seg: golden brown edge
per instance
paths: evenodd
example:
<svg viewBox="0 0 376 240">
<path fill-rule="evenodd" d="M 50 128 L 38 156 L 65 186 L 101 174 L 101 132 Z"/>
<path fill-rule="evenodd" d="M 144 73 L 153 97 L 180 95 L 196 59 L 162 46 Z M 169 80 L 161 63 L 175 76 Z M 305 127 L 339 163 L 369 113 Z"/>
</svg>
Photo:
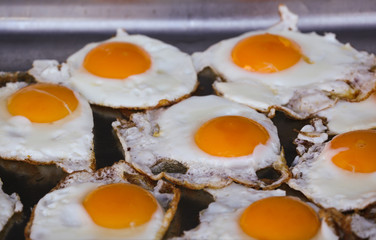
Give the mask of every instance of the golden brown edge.
<svg viewBox="0 0 376 240">
<path fill-rule="evenodd" d="M 41 162 L 28 158 L 24 159 L 10 158 L 5 158 L 0 156 L 1 161 L 2 160 L 9 161 L 23 162 L 34 165 L 54 165 L 62 169 L 63 169 L 64 172 L 69 173 L 69 170 L 65 168 L 60 166 L 53 161 L 45 162 Z M 89 168 L 88 170 L 94 171 L 96 167 L 96 160 L 94 150 L 94 141 L 92 141 L 92 149 L 89 160 L 90 162 Z M 77 171 L 73 171 L 71 172 L 75 172 Z M 82 171 L 84 170 L 79 170 Z"/>
</svg>

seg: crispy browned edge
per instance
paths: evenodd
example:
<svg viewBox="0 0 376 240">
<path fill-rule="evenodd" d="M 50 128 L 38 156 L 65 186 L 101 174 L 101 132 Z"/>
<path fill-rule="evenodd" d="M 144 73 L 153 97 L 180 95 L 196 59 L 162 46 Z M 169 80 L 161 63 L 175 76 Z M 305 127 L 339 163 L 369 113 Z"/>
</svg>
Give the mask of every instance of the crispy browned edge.
<svg viewBox="0 0 376 240">
<path fill-rule="evenodd" d="M 34 219 L 34 214 L 35 206 L 34 206 L 30 216 L 29 221 L 26 226 L 24 230 L 24 232 L 25 240 L 31 240 L 30 236 L 31 232 L 31 229 L 32 223 Z"/>
<path fill-rule="evenodd" d="M 55 165 L 60 168 L 64 170 L 64 172 L 68 172 L 68 170 L 62 167 L 57 165 L 54 161 L 44 162 L 39 162 L 28 158 L 24 159 L 10 158 L 5 158 L 1 157 L 0 159 L 2 160 L 11 161 L 23 162 L 34 165 Z M 96 166 L 96 161 L 95 157 L 94 150 L 92 150 L 91 155 L 89 160 L 91 163 L 89 167 L 91 170 L 95 170 Z M 92 142 L 92 149 L 94 149 L 93 145 L 95 145 Z"/>
<path fill-rule="evenodd" d="M 150 110 L 169 106 L 179 102 L 190 97 L 197 89 L 199 85 L 199 82 L 197 81 L 191 92 L 188 93 L 180 97 L 173 100 L 162 99 L 160 100 L 159 101 L 157 105 L 145 107 L 118 107 L 104 106 L 94 103 L 89 103 L 91 104 L 98 107 L 102 108 L 103 112 L 105 112 L 107 107 L 109 111 L 116 109 L 115 110 L 121 111 L 125 115 L 129 115 L 129 112 L 133 112 L 146 110 Z"/>
<path fill-rule="evenodd" d="M 147 110 L 158 109 L 156 108 L 166 107 L 182 101 L 190 97 L 196 91 L 199 84 L 199 82 L 197 81 L 191 92 L 184 95 L 179 98 L 172 100 L 163 99 L 159 100 L 158 104 L 154 106 L 146 107 L 136 107 L 118 108 L 122 111 L 125 111 L 126 113 L 129 111 L 134 111 Z M 116 109 L 115 107 L 114 109 Z"/>
<path fill-rule="evenodd" d="M 0 88 L 4 86 L 5 86 L 6 83 L 13 82 L 25 82 L 28 84 L 32 84 L 37 83 L 34 78 L 34 77 L 29 74 L 25 72 L 0 72 Z M 0 159 L 10 161 L 27 162 L 25 163 L 36 165 L 51 165 L 55 164 L 56 165 L 54 161 L 46 162 L 40 162 L 33 160 L 29 157 L 29 158 L 22 159 L 12 158 L 8 158 L 0 157 Z M 95 170 L 96 166 L 96 162 L 94 150 L 94 140 L 93 138 L 91 145 L 91 149 L 92 149 L 90 158 L 89 160 L 91 163 L 89 167 L 91 170 Z M 68 172 L 67 169 L 60 167 L 66 172 Z"/>
<path fill-rule="evenodd" d="M 334 208 L 330 208 L 326 209 L 320 209 L 319 214 L 320 218 L 324 219 L 328 225 L 330 227 L 334 230 L 336 235 L 341 239 L 346 240 L 360 240 L 361 238 L 356 235 L 352 230 L 351 225 L 351 214 L 347 214 L 339 211 Z"/>
<path fill-rule="evenodd" d="M 29 84 L 36 83 L 34 77 L 25 72 L 1 72 L 0 70 L 0 87 L 2 87 L 6 85 L 6 83 L 11 82 L 24 82 Z"/>
<path fill-rule="evenodd" d="M 174 196 L 170 203 L 168 208 L 165 214 L 164 220 L 160 229 L 155 239 L 162 239 L 168 228 L 174 216 L 177 209 L 181 194 L 179 189 L 172 184 L 164 181 L 164 190 L 173 193 Z M 38 203 L 37 202 L 32 209 L 30 218 L 24 230 L 25 240 L 31 240 L 30 236 L 32 224 L 34 219 L 35 211 L 36 207 Z M 53 188 L 48 192 L 50 193 L 54 191 L 59 189 L 64 188 L 64 183 L 70 178 L 70 174 L 63 179 Z M 144 182 L 151 181 L 155 181 L 151 179 L 146 175 L 143 175 L 135 171 L 140 177 L 142 177 Z M 106 171 L 106 170 L 111 168 L 113 166 L 109 166 L 97 170 L 97 171 L 89 173 L 94 174 L 100 172 Z M 120 160 L 116 163 L 123 163 L 129 166 L 134 169 L 130 164 L 123 160 Z M 74 174 L 81 172 L 87 172 L 85 171 L 78 171 L 78 172 L 71 173 Z M 99 179 L 101 174 L 100 173 L 98 177 Z M 122 177 L 127 180 L 125 176 Z"/>
<path fill-rule="evenodd" d="M 177 188 L 172 184 L 165 181 L 163 182 L 166 184 L 168 184 L 169 188 L 173 188 L 172 189 L 174 196 L 171 202 L 170 203 L 168 210 L 165 213 L 164 221 L 163 222 L 162 226 L 155 239 L 162 239 L 168 229 L 170 224 L 174 217 L 177 209 L 181 194 L 180 190 Z"/>
</svg>

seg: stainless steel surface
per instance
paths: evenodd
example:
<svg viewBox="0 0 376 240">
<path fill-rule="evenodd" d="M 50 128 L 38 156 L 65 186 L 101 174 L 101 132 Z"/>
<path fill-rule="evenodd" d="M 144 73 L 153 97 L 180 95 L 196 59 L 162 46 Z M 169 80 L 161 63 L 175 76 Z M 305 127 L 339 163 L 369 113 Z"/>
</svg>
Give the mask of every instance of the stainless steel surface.
<svg viewBox="0 0 376 240">
<path fill-rule="evenodd" d="M 62 63 L 70 55 L 88 43 L 107 39 L 115 34 L 116 28 L 124 28 L 132 33 L 142 33 L 169 43 L 188 53 L 203 50 L 217 41 L 251 30 L 269 27 L 279 20 L 277 9 L 279 3 L 284 3 L 294 12 L 300 16 L 299 28 L 304 31 L 335 32 L 340 42 L 348 42 L 358 49 L 376 53 L 376 0 L 348 0 L 289 0 L 283 1 L 261 0 L 215 0 L 211 1 L 185 0 L 137 0 L 89 0 L 67 1 L 36 0 L 32 1 L 21 0 L 1 0 L 0 5 L 0 71 L 25 71 L 30 68 L 34 59 L 56 59 Z M 63 174 L 54 168 L 40 168 L 25 166 L 14 166 L 0 161 L 0 176 L 4 181 L 4 188 L 7 193 L 18 192 L 25 207 L 22 217 L 6 236 L 5 239 L 23 239 L 23 230 L 30 214 L 30 208 L 46 193 L 53 187 Z M 120 112 L 93 107 L 95 128 L 95 147 L 98 167 L 108 166 L 123 157 L 116 146 L 116 140 L 112 134 L 110 124 Z M 198 212 L 211 201 L 203 192 L 183 190 L 183 197 L 176 217 L 167 236 L 174 236 L 197 225 Z M 278 128 L 282 143 L 285 149 L 287 159 L 290 163 L 296 153 L 292 141 L 296 136 L 296 131 L 305 123 L 288 119 L 279 113 L 273 120 Z M 210 76 L 200 75 L 201 86 L 195 95 L 205 95 L 212 93 Z M 18 168 L 28 169 L 20 175 Z"/>
<path fill-rule="evenodd" d="M 159 33 L 171 31 L 180 32 L 193 31 L 197 32 L 218 31 L 243 31 L 247 29 L 251 29 L 267 27 L 274 23 L 278 18 L 276 11 L 278 4 L 284 3 L 293 11 L 299 14 L 301 18 L 299 24 L 302 29 L 323 29 L 332 28 L 341 29 L 345 28 L 372 27 L 376 22 L 376 2 L 372 0 L 353 1 L 349 0 L 319 0 L 315 1 L 305 0 L 287 0 L 283 1 L 261 0 L 178 0 L 160 0 L 156 1 L 150 0 L 103 0 L 99 1 L 87 0 L 72 1 L 62 0 L 36 0 L 32 1 L 22 0 L 2 0 L 0 4 L 0 14 L 1 18 L 0 27 L 1 31 L 101 31 L 107 31 L 122 27 L 131 31 L 143 31 Z"/>
<path fill-rule="evenodd" d="M 114 34 L 117 28 L 123 28 L 132 33 L 141 33 L 156 37 L 176 45 L 180 49 L 189 53 L 199 50 L 203 50 L 211 44 L 218 40 L 236 35 L 246 31 L 268 27 L 276 23 L 279 19 L 277 8 L 279 4 L 284 3 L 294 12 L 300 16 L 299 27 L 302 31 L 337 32 L 340 40 L 344 42 L 349 42 L 358 49 L 376 52 L 374 40 L 376 33 L 376 1 L 372 0 L 320 0 L 316 1 L 304 0 L 289 0 L 283 1 L 261 0 L 209 0 L 205 1 L 193 0 L 137 0 L 81 0 L 75 1 L 53 0 L 1 0 L 0 5 L 0 70 L 6 71 L 25 70 L 29 68 L 33 59 L 42 58 L 53 58 L 61 61 L 88 42 L 97 41 L 107 38 Z"/>
</svg>

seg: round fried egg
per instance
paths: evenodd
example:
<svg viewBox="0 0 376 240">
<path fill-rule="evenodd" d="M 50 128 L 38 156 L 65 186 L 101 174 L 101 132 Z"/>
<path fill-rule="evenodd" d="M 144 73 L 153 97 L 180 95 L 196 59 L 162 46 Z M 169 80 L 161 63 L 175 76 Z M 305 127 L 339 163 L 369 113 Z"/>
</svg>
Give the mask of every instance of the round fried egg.
<svg viewBox="0 0 376 240">
<path fill-rule="evenodd" d="M 21 212 L 23 208 L 23 206 L 18 195 L 19 194 L 14 193 L 10 195 L 7 194 L 3 192 L 2 187 L 3 183 L 0 178 L 0 210 L 1 208 L 0 215 L 0 232 L 1 232 L 8 221 L 13 215 L 16 212 Z"/>
<path fill-rule="evenodd" d="M 326 127 L 322 124 L 321 119 L 315 119 L 312 125 L 308 125 L 303 128 L 297 138 L 298 150 L 299 155 L 295 160 L 293 164 L 292 171 L 293 177 L 289 180 L 288 185 L 293 188 L 300 191 L 306 196 L 318 204 L 325 208 L 335 208 L 341 211 L 366 208 L 369 204 L 376 202 L 376 165 L 374 158 L 376 151 L 376 130 L 360 130 L 352 131 L 337 135 L 329 141 L 327 141 L 328 136 L 326 132 Z"/>
<path fill-rule="evenodd" d="M 144 109 L 166 105 L 183 99 L 196 89 L 198 83 L 196 73 L 189 55 L 182 52 L 175 47 L 157 40 L 141 35 L 129 35 L 122 30 L 118 30 L 116 36 L 102 42 L 88 44 L 68 58 L 66 64 L 59 66 L 56 61 L 35 61 L 32 69 L 28 72 L 41 81 L 59 81 L 67 84 L 82 94 L 90 103 L 115 108 Z"/>
<path fill-rule="evenodd" d="M 192 97 L 176 104 L 166 109 L 153 110 L 142 113 L 133 114 L 130 121 L 120 120 L 114 122 L 113 126 L 124 149 L 126 161 L 130 163 L 137 169 L 155 179 L 166 178 L 174 182 L 191 188 L 198 189 L 205 187 L 222 187 L 234 181 L 252 186 L 266 188 L 276 187 L 288 178 L 288 171 L 280 144 L 276 128 L 270 119 L 248 107 L 216 96 L 211 95 L 202 97 Z M 278 172 L 278 176 L 273 183 L 265 181 L 258 175 L 259 171 L 271 168 Z"/>
<path fill-rule="evenodd" d="M 305 203 L 298 198 L 285 196 L 284 190 L 276 190 L 262 191 L 249 188 L 237 184 L 233 184 L 221 189 L 208 189 L 207 191 L 213 195 L 215 201 L 200 213 L 200 224 L 195 228 L 189 231 L 185 231 L 183 236 L 175 239 L 262 239 L 279 240 L 286 239 L 290 240 L 315 239 L 339 239 L 327 223 L 325 219 L 319 217 L 317 207 Z"/>
<path fill-rule="evenodd" d="M 14 83 L 7 83 L 5 87 L 0 88 L 0 158 L 8 160 L 24 161 L 36 164 L 55 164 L 61 167 L 68 172 L 83 170 L 92 170 L 95 166 L 93 148 L 93 118 L 91 109 L 87 101 L 82 97 L 71 90 L 63 86 L 53 84 L 41 83 L 28 85 L 22 82 L 16 82 Z"/>
<path fill-rule="evenodd" d="M 374 56 L 365 52 L 359 52 L 349 45 L 338 42 L 333 34 L 329 33 L 322 36 L 315 33 L 302 33 L 296 30 L 297 16 L 289 12 L 284 5 L 280 6 L 281 22 L 275 26 L 266 30 L 251 31 L 236 37 L 225 40 L 213 45 L 203 52 L 197 52 L 192 55 L 193 61 L 198 73 L 208 66 L 216 73 L 218 77 L 213 86 L 217 94 L 234 101 L 248 105 L 260 111 L 274 113 L 273 109 L 280 109 L 296 119 L 303 119 L 318 111 L 333 105 L 337 99 L 349 99 L 353 101 L 358 101 L 366 98 L 373 89 L 376 81 L 375 73 L 371 71 L 376 62 Z"/>
<path fill-rule="evenodd" d="M 321 111 L 316 114 L 317 116 L 325 118 L 329 132 L 332 134 L 337 134 L 355 130 L 376 128 L 376 112 L 372 110 L 376 108 L 376 94 L 371 94 L 367 99 L 359 102 L 338 101 L 335 106 Z"/>
<path fill-rule="evenodd" d="M 34 208 L 31 219 L 26 230 L 26 237 L 39 240 L 49 239 L 161 239 L 168 227 L 175 213 L 180 196 L 180 192 L 170 184 L 161 180 L 157 183 L 153 182 L 137 173 L 125 162 L 121 161 L 110 167 L 104 168 L 94 173 L 80 172 L 71 174 L 53 190 L 42 198 Z"/>
</svg>

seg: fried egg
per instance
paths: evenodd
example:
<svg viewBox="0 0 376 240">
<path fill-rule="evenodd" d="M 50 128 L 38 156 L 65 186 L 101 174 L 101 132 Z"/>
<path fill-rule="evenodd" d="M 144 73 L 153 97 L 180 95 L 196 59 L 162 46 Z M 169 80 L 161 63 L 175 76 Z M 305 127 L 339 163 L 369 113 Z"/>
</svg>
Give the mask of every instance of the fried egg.
<svg viewBox="0 0 376 240">
<path fill-rule="evenodd" d="M 368 129 L 376 128 L 376 112 L 372 110 L 376 108 L 376 94 L 373 94 L 364 101 L 356 102 L 341 101 L 337 102 L 335 106 L 321 111 L 316 114 L 317 116 L 325 118 L 329 132 L 332 134 L 337 134 L 355 130 Z"/>
<path fill-rule="evenodd" d="M 82 94 L 90 103 L 115 108 L 144 109 L 167 105 L 187 97 L 197 86 L 197 76 L 190 57 L 175 47 L 157 40 L 141 35 L 130 35 L 122 30 L 118 30 L 116 36 L 102 42 L 88 44 L 68 58 L 66 64 L 58 65 L 57 61 L 51 60 L 42 60 L 34 61 L 33 68 L 28 72 L 41 81 L 52 82 L 63 82 Z"/>
<path fill-rule="evenodd" d="M 375 74 L 372 70 L 375 65 L 375 55 L 357 51 L 348 44 L 343 44 L 337 41 L 334 34 L 328 33 L 323 36 L 313 33 L 302 33 L 297 30 L 297 16 L 289 11 L 285 5 L 279 7 L 282 22 L 266 30 L 260 30 L 248 32 L 236 37 L 221 41 L 213 45 L 203 52 L 196 52 L 192 56 L 195 67 L 198 73 L 208 66 L 218 77 L 212 86 L 217 94 L 234 101 L 248 105 L 253 108 L 273 115 L 275 109 L 282 110 L 293 118 L 302 119 L 309 117 L 310 115 L 333 105 L 337 99 L 349 99 L 353 101 L 359 101 L 366 98 L 373 89 L 376 81 Z"/>
<path fill-rule="evenodd" d="M 68 172 L 83 170 L 92 170 L 95 166 L 93 147 L 93 118 L 91 109 L 87 101 L 82 97 L 71 90 L 63 86 L 44 83 L 32 84 L 28 85 L 22 82 L 17 82 L 13 83 L 7 83 L 5 87 L 0 88 L 0 158 L 8 160 L 24 161 L 35 164 L 56 164 Z"/>
<path fill-rule="evenodd" d="M 315 206 L 305 203 L 298 198 L 285 196 L 285 191 L 281 190 L 276 190 L 262 191 L 249 188 L 236 184 L 232 184 L 222 189 L 208 189 L 207 191 L 213 195 L 215 201 L 200 213 L 200 224 L 195 228 L 189 231 L 185 231 L 183 236 L 175 239 L 269 239 L 273 240 L 284 239 L 294 240 L 309 239 L 339 239 L 332 228 L 328 224 L 325 218 L 321 218 L 318 213 L 319 209 Z"/>
<path fill-rule="evenodd" d="M 0 232 L 1 232 L 8 221 L 13 215 L 14 213 L 18 212 L 22 212 L 23 206 L 18 195 L 19 194 L 14 193 L 10 195 L 7 194 L 3 192 L 2 187 L 3 183 L 0 178 L 0 210 L 1 208 L 0 215 Z"/>
<path fill-rule="evenodd" d="M 300 191 L 311 200 L 325 208 L 335 208 L 340 211 L 343 211 L 366 208 L 369 204 L 376 202 L 376 165 L 374 158 L 376 151 L 376 130 L 360 130 L 352 131 L 337 135 L 328 142 L 327 128 L 322 123 L 322 119 L 315 119 L 312 124 L 302 128 L 296 140 L 298 145 L 297 149 L 299 154 L 293 162 L 292 172 L 293 176 L 288 182 L 289 186 Z"/>
<path fill-rule="evenodd" d="M 136 173 L 129 165 L 121 161 L 111 166 L 92 173 L 83 171 L 71 174 L 54 189 L 38 202 L 34 209 L 26 230 L 26 237 L 39 240 L 50 239 L 151 239 L 161 239 L 168 227 L 175 213 L 181 192 L 172 185 L 163 181 L 153 182 L 149 179 Z"/>
<path fill-rule="evenodd" d="M 165 109 L 154 110 L 133 114 L 130 121 L 120 119 L 112 124 L 124 150 L 126 160 L 134 166 L 137 170 L 146 174 L 153 179 L 160 179 L 164 177 L 173 182 L 196 190 L 205 187 L 223 187 L 234 181 L 252 186 L 264 188 L 272 188 L 279 185 L 288 178 L 288 171 L 280 144 L 276 128 L 270 119 L 248 107 L 210 94 L 210 96 L 192 97 Z M 266 181 L 258 173 L 267 169 L 271 169 L 278 173 L 273 183 Z"/>
</svg>

